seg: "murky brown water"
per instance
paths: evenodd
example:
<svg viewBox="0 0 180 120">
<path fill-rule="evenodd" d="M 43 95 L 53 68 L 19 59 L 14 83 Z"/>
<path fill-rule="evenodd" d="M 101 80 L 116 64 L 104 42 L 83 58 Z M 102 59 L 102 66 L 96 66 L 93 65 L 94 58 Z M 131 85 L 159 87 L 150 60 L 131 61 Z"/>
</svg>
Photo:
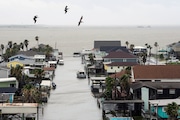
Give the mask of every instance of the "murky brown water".
<svg viewBox="0 0 180 120">
<path fill-rule="evenodd" d="M 55 77 L 53 81 L 56 83 L 57 87 L 56 89 L 51 91 L 51 94 L 47 104 L 44 107 L 44 113 L 42 117 L 41 114 L 39 120 L 102 120 L 101 114 L 101 110 L 97 106 L 96 100 L 92 95 L 90 90 L 90 86 L 88 84 L 88 80 L 86 79 L 77 79 L 76 76 L 76 72 L 84 67 L 81 63 L 81 58 L 79 57 L 65 57 L 64 60 L 64 65 L 60 66 L 58 66 L 55 72 Z"/>
</svg>

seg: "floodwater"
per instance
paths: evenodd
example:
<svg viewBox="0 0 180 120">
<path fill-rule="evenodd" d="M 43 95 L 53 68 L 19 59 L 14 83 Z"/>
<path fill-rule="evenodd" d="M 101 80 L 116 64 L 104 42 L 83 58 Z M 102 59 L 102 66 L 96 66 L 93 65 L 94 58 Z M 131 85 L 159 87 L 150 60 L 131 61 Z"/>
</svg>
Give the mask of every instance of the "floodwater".
<svg viewBox="0 0 180 120">
<path fill-rule="evenodd" d="M 47 104 L 44 105 L 43 116 L 41 112 L 38 120 L 102 120 L 101 113 L 102 113 L 101 109 L 98 108 L 96 100 L 92 95 L 90 89 L 90 85 L 88 85 L 88 79 L 80 79 L 76 78 L 76 72 L 79 70 L 84 69 L 83 63 L 82 65 L 81 62 L 81 58 L 79 57 L 65 57 L 64 60 L 64 65 L 58 65 L 56 70 L 55 73 L 55 77 L 53 81 L 56 83 L 57 87 L 55 90 L 52 90 Z"/>
</svg>

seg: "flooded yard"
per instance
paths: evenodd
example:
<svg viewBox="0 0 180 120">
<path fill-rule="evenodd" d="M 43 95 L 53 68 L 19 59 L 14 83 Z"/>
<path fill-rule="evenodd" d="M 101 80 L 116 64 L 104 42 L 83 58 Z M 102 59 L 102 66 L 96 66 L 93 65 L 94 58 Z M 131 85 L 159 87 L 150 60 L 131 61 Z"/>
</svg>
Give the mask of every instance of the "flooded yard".
<svg viewBox="0 0 180 120">
<path fill-rule="evenodd" d="M 44 105 L 44 109 L 43 116 L 41 112 L 38 120 L 85 120 L 83 119 L 90 120 L 102 120 L 101 113 L 102 113 L 101 109 L 98 108 L 96 100 L 92 95 L 90 89 L 90 85 L 88 85 L 88 79 L 78 79 L 75 73 L 79 70 L 84 69 L 83 63 L 82 65 L 81 62 L 81 58 L 79 57 L 65 57 L 64 60 L 64 65 L 58 65 L 56 70 L 55 73 L 55 77 L 53 81 L 55 82 L 57 86 L 55 90 L 52 90 L 47 104 Z"/>
</svg>

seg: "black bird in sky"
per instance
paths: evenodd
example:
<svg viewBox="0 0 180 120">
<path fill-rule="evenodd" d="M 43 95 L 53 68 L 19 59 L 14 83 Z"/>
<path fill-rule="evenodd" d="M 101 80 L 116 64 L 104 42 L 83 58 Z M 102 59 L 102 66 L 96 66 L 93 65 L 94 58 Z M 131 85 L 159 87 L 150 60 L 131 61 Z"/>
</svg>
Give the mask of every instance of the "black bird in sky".
<svg viewBox="0 0 180 120">
<path fill-rule="evenodd" d="M 34 23 L 36 23 L 38 16 L 36 16 L 38 15 L 34 16 L 33 21 L 34 19 Z"/>
<path fill-rule="evenodd" d="M 83 17 L 82 15 L 79 21 L 78 26 L 80 26 L 80 25 L 83 21 L 82 22 Z"/>
<path fill-rule="evenodd" d="M 69 6 L 65 6 L 65 10 L 64 8 L 65 14 L 66 14 L 69 8 L 67 7 Z"/>
</svg>

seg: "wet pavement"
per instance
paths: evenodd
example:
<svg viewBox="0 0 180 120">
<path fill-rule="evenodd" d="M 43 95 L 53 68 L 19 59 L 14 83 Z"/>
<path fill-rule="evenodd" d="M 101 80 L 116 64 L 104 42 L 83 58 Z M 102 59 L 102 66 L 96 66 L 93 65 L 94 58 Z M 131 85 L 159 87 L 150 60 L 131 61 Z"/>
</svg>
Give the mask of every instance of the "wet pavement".
<svg viewBox="0 0 180 120">
<path fill-rule="evenodd" d="M 79 57 L 65 57 L 64 60 L 64 65 L 58 65 L 57 68 L 55 72 L 55 77 L 53 81 L 55 82 L 57 86 L 55 90 L 52 90 L 47 104 L 44 105 L 43 116 L 41 112 L 38 120 L 102 120 L 101 113 L 102 113 L 101 109 L 98 108 L 96 100 L 92 95 L 90 89 L 90 85 L 88 85 L 88 79 L 78 79 L 76 76 L 76 72 L 79 70 L 85 69 L 84 68 L 83 64 L 81 64 L 81 58 Z"/>
</svg>

